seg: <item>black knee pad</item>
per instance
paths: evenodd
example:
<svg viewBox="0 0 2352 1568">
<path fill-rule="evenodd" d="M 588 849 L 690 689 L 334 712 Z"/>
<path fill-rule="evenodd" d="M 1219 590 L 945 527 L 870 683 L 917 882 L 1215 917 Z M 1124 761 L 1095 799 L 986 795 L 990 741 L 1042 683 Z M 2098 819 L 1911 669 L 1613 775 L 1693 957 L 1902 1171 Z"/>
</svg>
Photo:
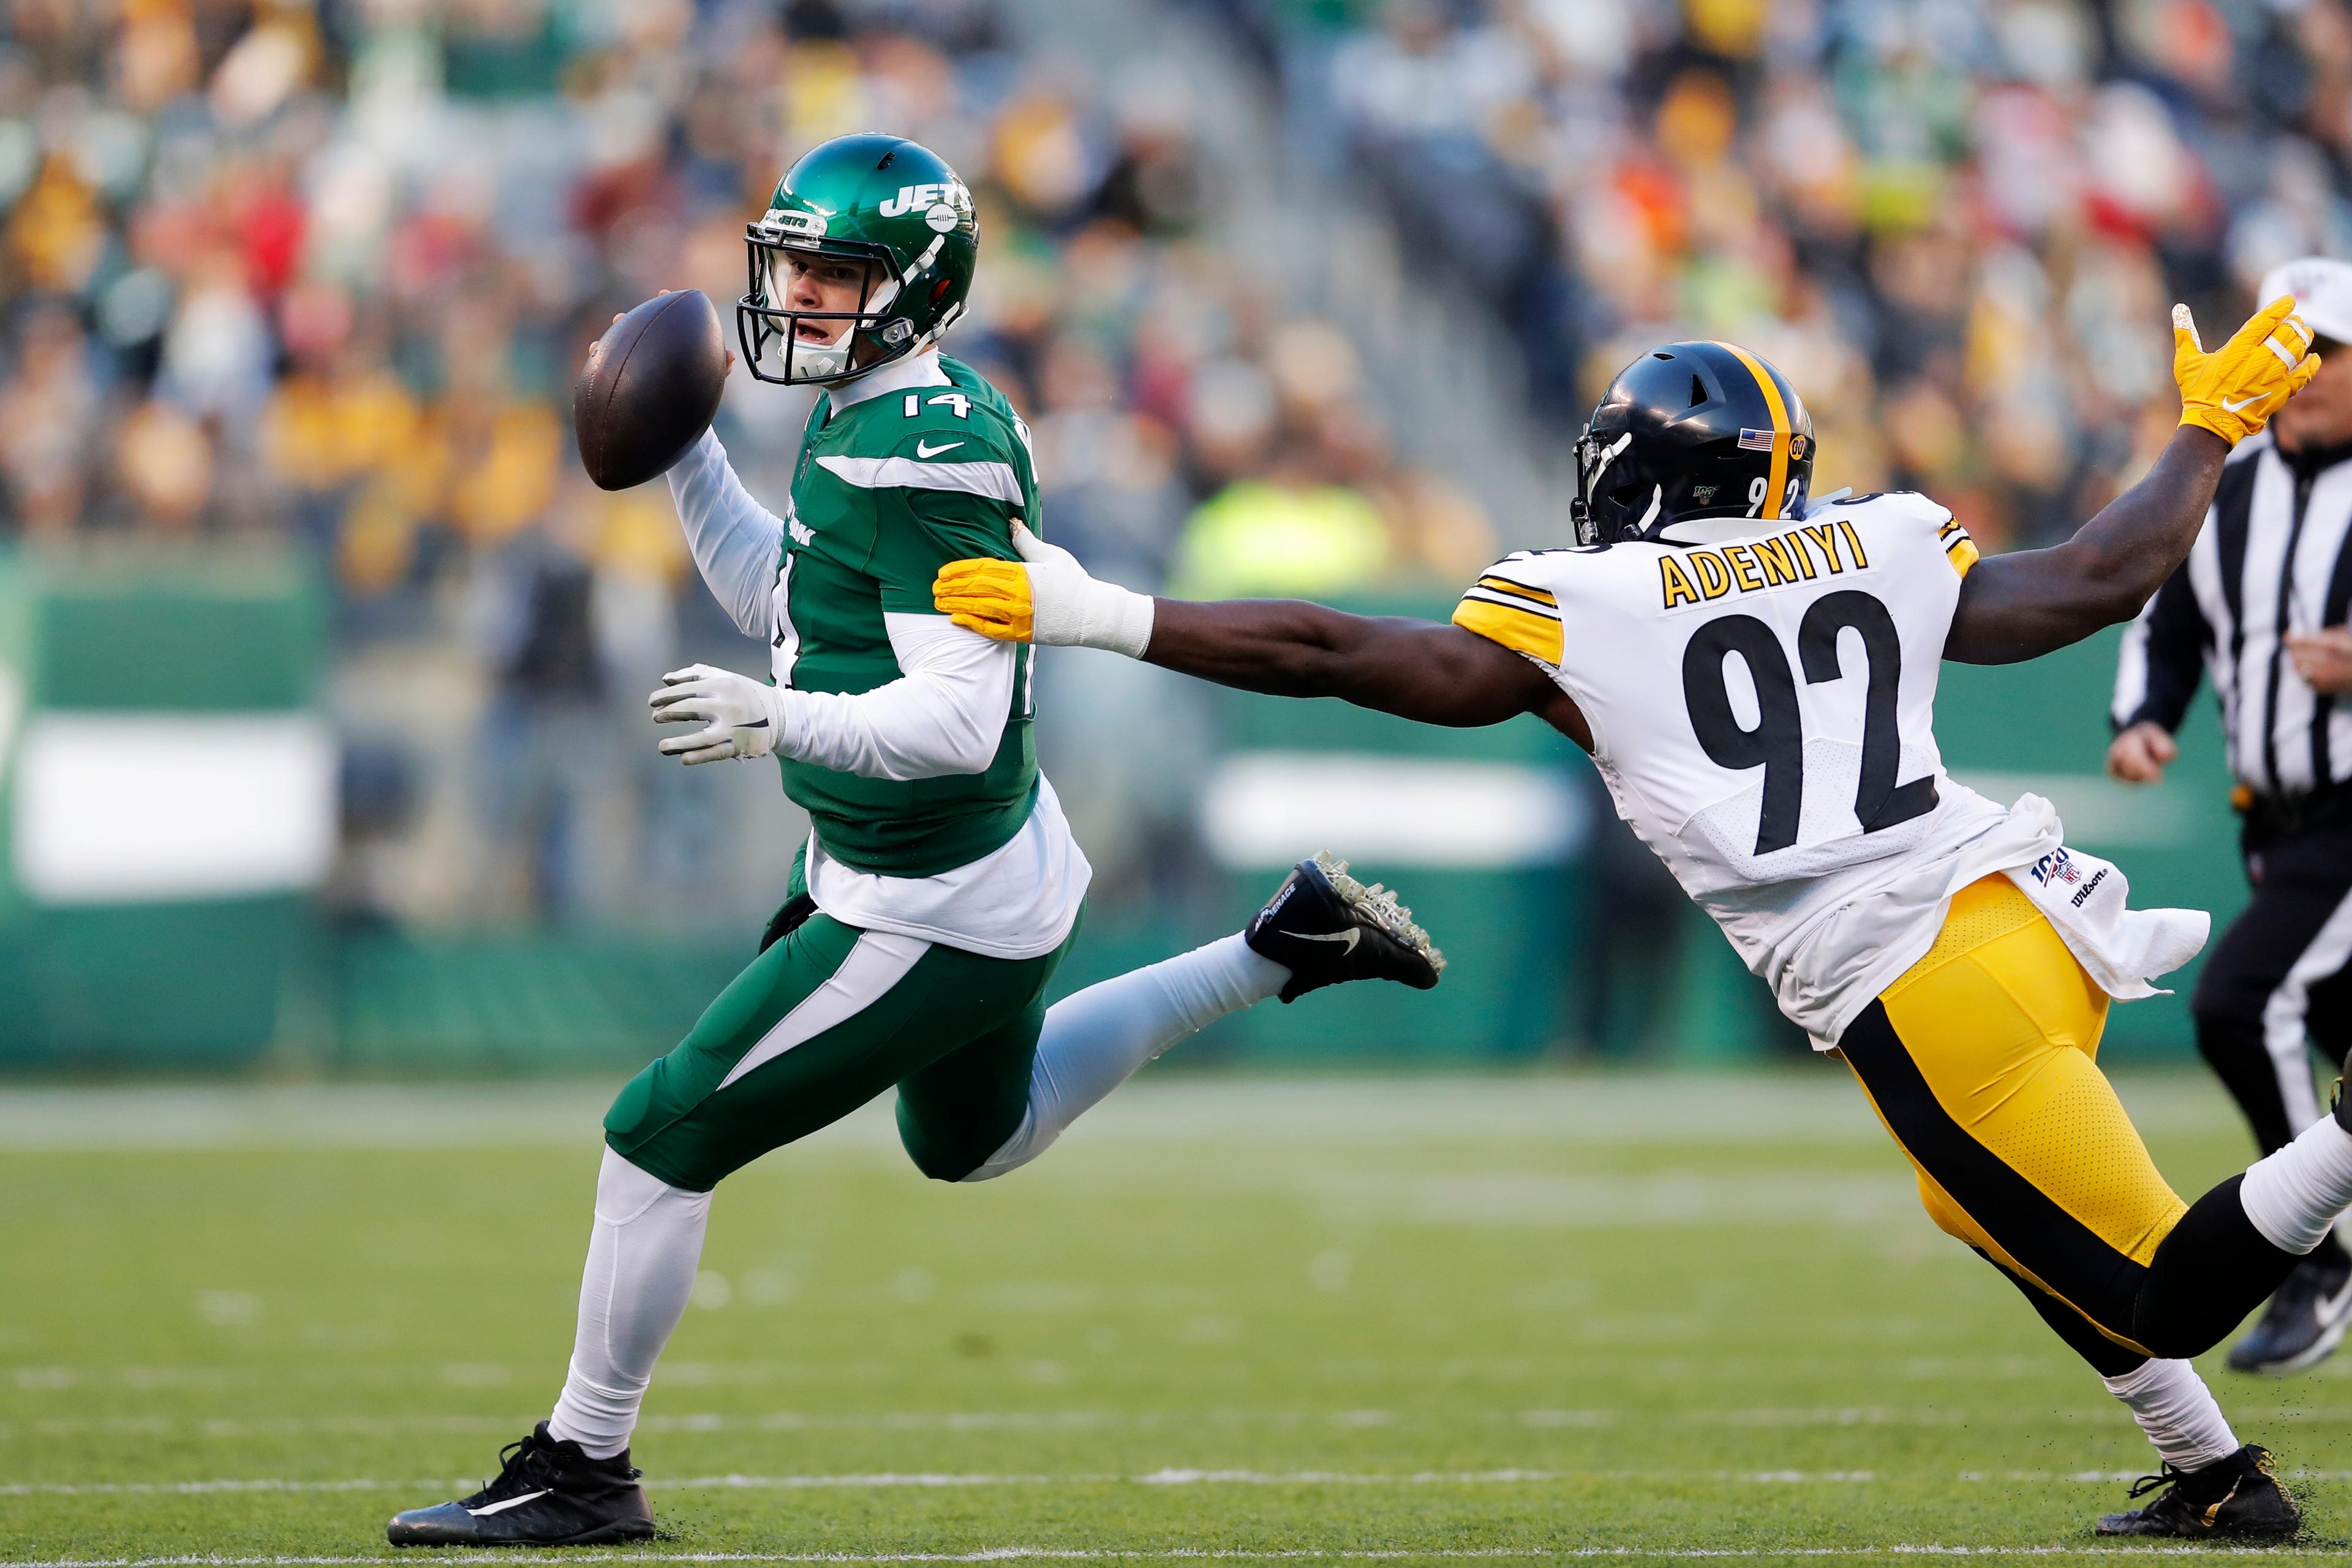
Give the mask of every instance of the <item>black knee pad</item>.
<svg viewBox="0 0 2352 1568">
<path fill-rule="evenodd" d="M 2137 1370 L 2149 1359 L 2107 1338 L 2080 1312 L 2000 1264 L 1981 1247 L 1971 1248 L 2016 1286 L 2044 1321 L 2104 1378 L 2122 1377 Z"/>
<path fill-rule="evenodd" d="M 2160 1244 L 2136 1298 L 2132 1337 L 2158 1358 L 2184 1360 L 2210 1349 L 2237 1326 L 2249 1310 L 2268 1298 L 2302 1258 L 2272 1244 L 2248 1219 L 2239 1195 L 2243 1176 L 2233 1176 L 2200 1197 Z"/>
<path fill-rule="evenodd" d="M 935 1181 L 961 1183 L 985 1163 L 995 1148 L 974 1149 L 971 1138 L 955 1136 L 952 1131 L 929 1127 L 911 1108 L 903 1091 L 898 1101 L 896 1119 L 903 1147 L 919 1173 Z"/>
</svg>

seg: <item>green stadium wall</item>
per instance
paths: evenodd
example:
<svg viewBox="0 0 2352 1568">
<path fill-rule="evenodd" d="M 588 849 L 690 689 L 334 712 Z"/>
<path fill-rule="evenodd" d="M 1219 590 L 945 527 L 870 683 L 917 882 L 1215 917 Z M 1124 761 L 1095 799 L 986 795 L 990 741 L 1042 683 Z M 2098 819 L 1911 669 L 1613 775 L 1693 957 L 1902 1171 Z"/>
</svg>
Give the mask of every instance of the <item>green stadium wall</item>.
<svg viewBox="0 0 2352 1568">
<path fill-rule="evenodd" d="M 544 931 L 423 931 L 327 922 L 300 886 L 207 897 L 45 900 L 15 861 L 19 756 L 26 735 L 59 718 L 311 722 L 327 652 L 322 598 L 308 574 L 284 557 L 0 561 L 0 1070 L 226 1069 L 266 1061 L 311 1070 L 387 1076 L 620 1070 L 668 1046 L 752 952 L 751 931 L 703 939 Z M 1661 935 L 1667 981 L 1637 1039 L 1581 1039 L 1576 991 L 1594 938 L 1588 856 L 1607 805 L 1580 753 L 1532 719 L 1478 731 L 1423 728 L 1341 705 L 1220 694 L 1224 767 L 1202 805 L 1214 816 L 1217 794 L 1318 775 L 1363 786 L 1370 816 L 1301 823 L 1237 845 L 1211 832 L 1223 905 L 1188 912 L 1098 910 L 1061 980 L 1069 990 L 1234 929 L 1292 858 L 1370 838 L 1359 869 L 1400 884 L 1452 962 L 1438 992 L 1355 986 L 1229 1019 L 1184 1053 L 1193 1062 L 1505 1066 L 1570 1048 L 1644 1051 L 1702 1063 L 1802 1047 L 1711 924 L 1685 907 Z M 2027 667 L 1944 669 L 1937 732 L 1951 772 L 2005 802 L 2030 788 L 2058 803 L 2074 844 L 2122 862 L 2137 901 L 2205 908 L 2225 921 L 2244 900 L 2210 700 L 2191 714 L 2175 775 L 2158 791 L 2132 791 L 2102 776 L 2116 637 L 2113 633 Z M 2116 1008 L 2106 1049 L 2129 1059 L 2187 1058 L 2193 1048 L 2184 1002 L 2194 969 L 2173 979 L 2180 994 Z M 1455 856 L 1429 786 L 1457 776 L 1494 787 L 1537 827 L 1494 833 Z M 1384 779 L 1420 777 L 1423 792 L 1385 808 Z M 1381 601 L 1357 608 L 1443 615 L 1442 605 Z"/>
</svg>

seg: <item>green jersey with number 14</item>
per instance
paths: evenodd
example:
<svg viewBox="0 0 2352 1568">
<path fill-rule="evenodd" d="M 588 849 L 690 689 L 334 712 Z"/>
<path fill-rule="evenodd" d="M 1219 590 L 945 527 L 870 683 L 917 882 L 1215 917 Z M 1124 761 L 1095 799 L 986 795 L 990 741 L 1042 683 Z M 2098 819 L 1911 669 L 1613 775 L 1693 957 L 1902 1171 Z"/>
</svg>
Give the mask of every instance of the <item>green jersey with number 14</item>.
<svg viewBox="0 0 2352 1568">
<path fill-rule="evenodd" d="M 773 595 L 772 674 L 777 686 L 820 693 L 864 694 L 901 678 L 885 618 L 894 615 L 933 616 L 932 578 L 944 562 L 976 557 L 1015 559 L 1009 529 L 1016 519 L 1042 534 L 1027 430 L 1001 395 L 966 364 L 942 356 L 937 362 L 945 380 L 885 391 L 837 410 L 830 396 L 818 398 L 804 431 Z M 1032 647 L 1023 644 L 998 750 L 984 773 L 903 781 L 856 776 L 803 762 L 780 758 L 785 793 L 809 813 L 825 854 L 856 870 L 894 878 L 932 878 L 994 852 L 1020 831 L 1036 799 L 1039 777 L 1033 738 Z"/>
</svg>

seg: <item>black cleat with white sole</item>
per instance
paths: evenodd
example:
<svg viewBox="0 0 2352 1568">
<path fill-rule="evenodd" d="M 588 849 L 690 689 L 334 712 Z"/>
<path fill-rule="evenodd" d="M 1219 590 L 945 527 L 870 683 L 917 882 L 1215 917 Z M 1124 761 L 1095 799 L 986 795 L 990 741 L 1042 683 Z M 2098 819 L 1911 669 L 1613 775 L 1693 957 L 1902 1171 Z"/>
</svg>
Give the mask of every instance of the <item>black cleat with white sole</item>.
<svg viewBox="0 0 2352 1568">
<path fill-rule="evenodd" d="M 1326 985 L 1361 980 L 1389 980 L 1425 991 L 1437 985 L 1446 961 L 1394 894 L 1376 883 L 1368 887 L 1349 874 L 1347 862 L 1322 853 L 1301 861 L 1245 930 L 1244 940 L 1253 950 L 1289 969 L 1292 976 L 1279 994 L 1285 1004 Z"/>
<path fill-rule="evenodd" d="M 554 1440 L 543 1421 L 526 1437 L 501 1451 L 501 1472 L 469 1498 L 401 1512 L 389 1522 L 388 1540 L 395 1546 L 527 1546 L 610 1543 L 650 1539 L 656 1531 L 650 1510 L 626 1451 L 610 1459 L 590 1458 L 575 1442 Z"/>
<path fill-rule="evenodd" d="M 2128 1495 L 2134 1499 L 2163 1487 L 2156 1500 L 2145 1507 L 2100 1518 L 2095 1532 L 2104 1536 L 2148 1536 L 2191 1539 L 2281 1537 L 2295 1534 L 2303 1521 L 2298 1505 L 2276 1478 L 2272 1453 L 2249 1444 L 2221 1460 L 2188 1473 L 2166 1464 L 2158 1475 L 2141 1478 Z"/>
<path fill-rule="evenodd" d="M 2282 1374 L 2306 1369 L 2329 1357 L 2340 1345 L 2352 1323 L 2352 1268 L 2337 1260 L 2307 1259 L 2295 1268 L 2275 1291 L 2260 1323 L 2231 1350 L 2227 1363 L 2234 1371 Z"/>
</svg>

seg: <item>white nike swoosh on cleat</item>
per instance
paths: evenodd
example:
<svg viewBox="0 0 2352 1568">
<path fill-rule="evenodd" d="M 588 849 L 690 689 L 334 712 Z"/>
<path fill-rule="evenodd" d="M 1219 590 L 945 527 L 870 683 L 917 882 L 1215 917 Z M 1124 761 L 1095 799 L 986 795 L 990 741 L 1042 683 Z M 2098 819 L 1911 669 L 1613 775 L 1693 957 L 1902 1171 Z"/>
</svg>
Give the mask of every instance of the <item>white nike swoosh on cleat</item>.
<svg viewBox="0 0 2352 1568">
<path fill-rule="evenodd" d="M 1301 940 L 1340 942 L 1346 950 L 1351 950 L 1360 940 L 1361 932 L 1360 928 L 1350 928 L 1340 933 L 1289 933 Z"/>
<path fill-rule="evenodd" d="M 478 1509 L 467 1509 L 469 1514 L 478 1517 L 499 1513 L 549 1494 L 550 1488 L 501 1500 Z"/>
<path fill-rule="evenodd" d="M 944 444 L 935 447 L 923 441 L 919 441 L 917 454 L 919 458 L 927 459 L 966 444 L 962 440 Z"/>
</svg>

